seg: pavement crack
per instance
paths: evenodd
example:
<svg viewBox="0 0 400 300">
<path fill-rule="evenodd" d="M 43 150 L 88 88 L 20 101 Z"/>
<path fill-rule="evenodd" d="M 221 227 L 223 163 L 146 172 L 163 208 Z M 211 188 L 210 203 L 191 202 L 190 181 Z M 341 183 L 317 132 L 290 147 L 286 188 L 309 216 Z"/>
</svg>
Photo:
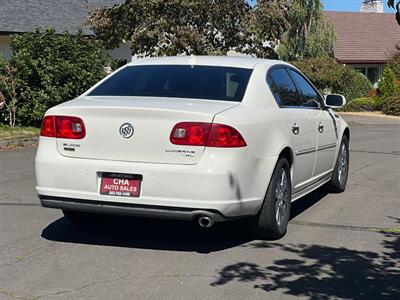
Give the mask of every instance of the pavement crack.
<svg viewBox="0 0 400 300">
<path fill-rule="evenodd" d="M 0 203 L 0 206 L 41 206 L 41 204 L 39 203 L 20 203 L 14 202 L 16 203 L 11 202 L 7 202 L 9 203 Z"/>
<path fill-rule="evenodd" d="M 120 277 L 108 280 L 100 281 L 93 281 L 85 284 L 79 287 L 72 289 L 64 290 L 40 295 L 32 299 L 39 299 L 45 297 L 56 296 L 79 292 L 84 289 L 85 289 L 94 285 L 112 283 L 120 281 L 140 280 L 145 279 L 166 278 L 175 277 L 173 278 L 192 277 L 196 277 L 217 278 L 217 276 L 206 276 L 198 274 L 165 274 L 165 275 L 143 276 L 142 277 L 126 278 Z"/>
<path fill-rule="evenodd" d="M 400 155 L 399 151 L 387 152 L 373 151 L 361 150 L 351 149 L 350 152 L 363 153 L 374 154 L 391 155 L 396 156 L 400 156 Z"/>
<path fill-rule="evenodd" d="M 367 164 L 349 173 L 352 175 L 355 175 L 353 174 L 357 173 L 362 170 L 370 167 L 378 163 L 380 163 L 391 159 L 386 158 L 384 159 L 378 160 Z"/>
<path fill-rule="evenodd" d="M 297 220 L 291 220 L 290 224 L 315 227 L 324 228 L 338 229 L 356 231 L 361 231 L 376 232 L 395 235 L 400 235 L 400 228 L 395 228 L 373 227 L 360 226 L 350 225 L 343 225 L 335 224 L 321 223 L 305 221 Z"/>
<path fill-rule="evenodd" d="M 32 297 L 34 298 L 29 297 L 21 296 L 14 293 L 0 288 L 0 294 L 2 294 L 11 298 L 23 300 L 34 300 L 39 299 L 36 297 Z"/>
</svg>

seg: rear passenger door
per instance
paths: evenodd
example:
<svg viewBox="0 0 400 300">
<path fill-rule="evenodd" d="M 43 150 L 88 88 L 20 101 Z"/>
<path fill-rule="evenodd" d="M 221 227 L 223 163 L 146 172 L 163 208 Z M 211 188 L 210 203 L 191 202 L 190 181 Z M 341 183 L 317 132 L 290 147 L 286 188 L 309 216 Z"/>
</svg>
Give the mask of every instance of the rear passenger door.
<svg viewBox="0 0 400 300">
<path fill-rule="evenodd" d="M 284 117 L 285 121 L 284 126 L 287 131 L 295 155 L 294 160 L 292 184 L 293 186 L 293 193 L 295 193 L 307 185 L 308 181 L 312 178 L 316 155 L 317 142 L 315 128 L 315 116 L 316 112 L 313 108 L 303 107 L 303 96 L 298 89 L 294 81 L 285 66 L 280 66 L 271 70 L 268 75 L 268 82 L 272 92 L 280 108 L 280 112 Z"/>
<path fill-rule="evenodd" d="M 299 91 L 303 94 L 303 106 L 305 107 L 314 108 L 315 112 L 314 116 L 315 120 L 315 133 L 317 137 L 317 147 L 316 160 L 313 175 L 317 179 L 329 173 L 333 168 L 335 158 L 337 142 L 338 142 L 336 128 L 335 119 L 328 110 L 322 108 L 323 99 L 313 86 L 297 70 L 289 69 L 288 71 L 295 82 Z"/>
</svg>

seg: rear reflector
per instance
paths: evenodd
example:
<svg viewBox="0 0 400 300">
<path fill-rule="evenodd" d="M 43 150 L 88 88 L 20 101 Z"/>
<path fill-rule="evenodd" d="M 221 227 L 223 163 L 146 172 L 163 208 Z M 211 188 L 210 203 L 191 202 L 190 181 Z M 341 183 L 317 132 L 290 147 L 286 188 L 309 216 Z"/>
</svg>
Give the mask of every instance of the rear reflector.
<svg viewBox="0 0 400 300">
<path fill-rule="evenodd" d="M 42 124 L 40 136 L 53 137 L 68 139 L 83 139 L 86 133 L 84 123 L 81 119 L 77 117 L 65 116 L 47 116 L 43 119 Z"/>
<path fill-rule="evenodd" d="M 247 145 L 240 133 L 235 129 L 227 125 L 195 122 L 183 122 L 175 125 L 170 136 L 170 140 L 172 144 L 181 145 L 196 146 L 219 147 L 227 148 L 244 147 Z"/>
</svg>

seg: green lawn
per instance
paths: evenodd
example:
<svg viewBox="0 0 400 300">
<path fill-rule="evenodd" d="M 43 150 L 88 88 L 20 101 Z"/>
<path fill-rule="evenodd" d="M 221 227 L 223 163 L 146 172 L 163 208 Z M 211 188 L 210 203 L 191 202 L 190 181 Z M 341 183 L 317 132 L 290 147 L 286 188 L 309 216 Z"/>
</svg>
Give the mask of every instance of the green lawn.
<svg viewBox="0 0 400 300">
<path fill-rule="evenodd" d="M 0 125 L 0 140 L 10 139 L 30 137 L 34 137 L 39 135 L 40 128 L 30 127 L 17 127 L 13 128 L 8 126 Z"/>
</svg>

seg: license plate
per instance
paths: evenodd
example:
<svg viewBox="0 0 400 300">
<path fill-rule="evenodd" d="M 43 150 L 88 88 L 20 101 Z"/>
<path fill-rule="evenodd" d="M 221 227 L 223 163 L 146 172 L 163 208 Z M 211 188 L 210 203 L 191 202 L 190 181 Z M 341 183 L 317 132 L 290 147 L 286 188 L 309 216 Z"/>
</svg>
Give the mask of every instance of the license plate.
<svg viewBox="0 0 400 300">
<path fill-rule="evenodd" d="M 105 195 L 113 196 L 132 197 L 140 197 L 140 192 L 142 177 L 141 175 L 128 174 L 114 173 L 101 173 L 101 179 L 100 194 Z"/>
</svg>

